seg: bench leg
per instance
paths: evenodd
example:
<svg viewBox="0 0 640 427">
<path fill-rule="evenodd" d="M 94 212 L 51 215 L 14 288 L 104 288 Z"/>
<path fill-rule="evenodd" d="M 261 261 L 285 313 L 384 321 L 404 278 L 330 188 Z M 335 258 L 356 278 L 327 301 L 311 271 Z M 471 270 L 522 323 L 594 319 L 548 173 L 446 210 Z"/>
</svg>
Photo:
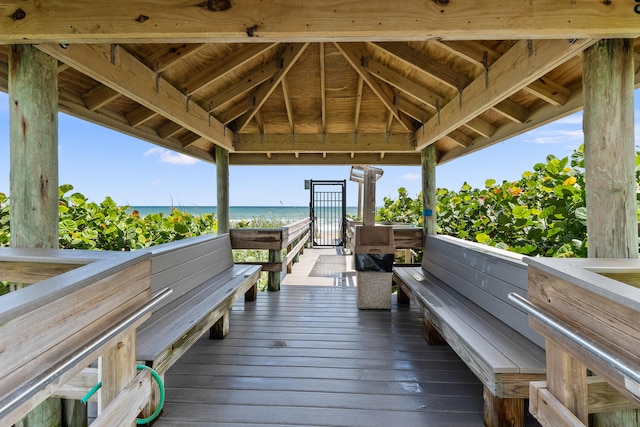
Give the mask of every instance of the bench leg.
<svg viewBox="0 0 640 427">
<path fill-rule="evenodd" d="M 405 293 L 403 287 L 396 282 L 397 294 L 397 304 L 400 305 L 409 305 L 410 303 L 410 299 L 406 292 Z"/>
<path fill-rule="evenodd" d="M 423 321 L 424 325 L 423 332 L 423 336 L 426 342 L 430 345 L 442 345 L 446 344 L 446 341 L 441 335 L 438 331 L 433 325 L 430 320 L 423 316 Z"/>
<path fill-rule="evenodd" d="M 256 283 L 244 294 L 245 302 L 256 301 L 258 288 L 257 287 L 257 283 Z"/>
<path fill-rule="evenodd" d="M 229 332 L 229 311 L 226 311 L 223 315 L 210 329 L 209 338 L 212 339 L 224 339 Z"/>
<path fill-rule="evenodd" d="M 140 414 L 138 418 L 145 419 L 151 416 L 156 410 L 158 406 L 160 398 L 160 391 L 158 386 L 155 380 L 151 382 L 150 397 L 149 401 Z M 157 372 L 164 384 L 165 377 L 164 372 Z M 149 424 L 145 424 L 146 426 L 151 425 Z"/>
<path fill-rule="evenodd" d="M 499 398 L 494 396 L 489 389 L 485 386 L 483 391 L 484 403 L 484 410 L 483 419 L 486 427 L 524 427 L 524 407 L 525 409 L 524 399 L 516 398 Z"/>
</svg>

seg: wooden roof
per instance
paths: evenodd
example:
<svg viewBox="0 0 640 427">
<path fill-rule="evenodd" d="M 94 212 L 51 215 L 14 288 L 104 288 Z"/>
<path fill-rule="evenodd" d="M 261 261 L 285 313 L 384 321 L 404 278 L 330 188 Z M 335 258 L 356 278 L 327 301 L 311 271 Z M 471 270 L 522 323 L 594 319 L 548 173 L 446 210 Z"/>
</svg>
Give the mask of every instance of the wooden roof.
<svg viewBox="0 0 640 427">
<path fill-rule="evenodd" d="M 601 38 L 634 38 L 636 66 L 640 65 L 640 7 L 635 0 L 617 1 L 495 0 L 458 1 L 446 0 L 392 2 L 372 0 L 306 2 L 289 0 L 123 1 L 101 2 L 56 0 L 41 2 L 18 0 L 0 4 L 0 89 L 7 90 L 8 58 L 11 43 L 31 43 L 60 61 L 59 76 L 60 110 L 173 150 L 214 162 L 216 144 L 230 150 L 230 164 L 420 164 L 420 150 L 434 143 L 441 163 L 506 139 L 582 108 L 581 52 Z M 640 82 L 640 72 L 636 73 L 636 88 Z"/>
</svg>

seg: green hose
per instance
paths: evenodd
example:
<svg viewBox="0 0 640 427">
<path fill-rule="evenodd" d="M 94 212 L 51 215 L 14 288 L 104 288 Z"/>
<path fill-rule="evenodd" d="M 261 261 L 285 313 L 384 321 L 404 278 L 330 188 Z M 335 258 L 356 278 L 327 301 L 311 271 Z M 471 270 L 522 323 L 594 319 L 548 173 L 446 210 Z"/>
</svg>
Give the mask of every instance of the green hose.
<svg viewBox="0 0 640 427">
<path fill-rule="evenodd" d="M 165 398 L 165 390 L 163 382 L 158 373 L 153 369 L 147 366 L 138 364 L 136 367 L 139 370 L 150 370 L 152 376 L 156 381 L 158 385 L 160 393 L 159 399 L 158 406 L 152 415 L 147 418 L 143 419 L 136 418 L 136 424 L 140 425 L 149 423 L 158 417 L 163 407 Z M 86 404 L 89 400 L 102 386 L 102 382 L 98 382 L 81 400 L 81 402 Z"/>
</svg>

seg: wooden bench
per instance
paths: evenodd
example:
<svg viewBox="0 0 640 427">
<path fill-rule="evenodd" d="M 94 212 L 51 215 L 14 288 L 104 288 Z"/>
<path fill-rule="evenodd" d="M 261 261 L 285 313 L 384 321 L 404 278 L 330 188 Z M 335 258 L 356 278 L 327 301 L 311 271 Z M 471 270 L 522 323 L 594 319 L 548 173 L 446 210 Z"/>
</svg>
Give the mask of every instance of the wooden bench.
<svg viewBox="0 0 640 427">
<path fill-rule="evenodd" d="M 257 292 L 256 284 L 260 273 L 260 266 L 252 265 L 234 264 L 229 233 L 219 235 L 206 235 L 144 249 L 152 254 L 152 290 L 156 292 L 167 287 L 173 288 L 173 294 L 164 305 L 154 311 L 150 319 L 138 328 L 136 352 L 137 359 L 163 375 L 206 331 L 210 331 L 210 338 L 223 338 L 227 335 L 229 327 L 229 310 L 241 295 L 245 295 L 245 301 L 255 300 Z"/>
<path fill-rule="evenodd" d="M 398 288 L 398 303 L 413 301 L 423 309 L 425 328 L 425 338 L 429 344 L 448 343 L 484 385 L 484 421 L 486 426 L 524 426 L 524 401 L 529 397 L 529 382 L 546 379 L 544 339 L 529 327 L 527 315 L 513 306 L 508 300 L 508 295 L 511 291 L 527 297 L 527 266 L 515 254 L 445 236 L 426 236 L 423 259 L 420 267 L 395 267 L 393 279 Z"/>
</svg>

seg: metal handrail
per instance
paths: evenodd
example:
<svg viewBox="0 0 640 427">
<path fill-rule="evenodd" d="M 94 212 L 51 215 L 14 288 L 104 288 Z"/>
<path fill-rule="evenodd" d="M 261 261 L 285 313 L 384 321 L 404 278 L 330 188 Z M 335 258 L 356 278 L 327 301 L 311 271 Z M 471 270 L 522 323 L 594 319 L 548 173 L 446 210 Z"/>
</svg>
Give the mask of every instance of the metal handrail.
<svg viewBox="0 0 640 427">
<path fill-rule="evenodd" d="M 80 351 L 74 355 L 56 365 L 52 366 L 49 370 L 44 372 L 37 378 L 13 392 L 10 396 L 0 403 L 0 420 L 36 394 L 40 390 L 50 384 L 90 354 L 127 329 L 172 294 L 173 290 L 170 288 L 166 288 L 153 294 L 151 300 L 142 307 L 118 323 L 102 336 L 91 341 Z"/>
<path fill-rule="evenodd" d="M 640 384 L 640 372 L 631 368 L 622 360 L 597 344 L 594 341 L 582 336 L 577 332 L 553 316 L 543 312 L 523 297 L 515 293 L 510 293 L 508 297 L 514 304 L 529 314 L 560 333 L 588 352 L 603 360 L 613 368 L 628 379 Z M 638 395 L 637 392 L 628 388 L 633 394 Z"/>
</svg>

